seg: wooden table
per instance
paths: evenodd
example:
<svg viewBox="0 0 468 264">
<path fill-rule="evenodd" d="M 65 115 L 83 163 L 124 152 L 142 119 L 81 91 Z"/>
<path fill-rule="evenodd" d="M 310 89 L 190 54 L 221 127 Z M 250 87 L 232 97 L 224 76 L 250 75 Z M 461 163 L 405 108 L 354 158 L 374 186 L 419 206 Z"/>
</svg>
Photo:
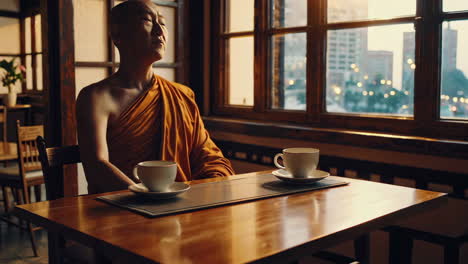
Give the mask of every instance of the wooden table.
<svg viewBox="0 0 468 264">
<path fill-rule="evenodd" d="M 24 112 L 25 118 L 25 124 L 22 125 L 31 125 L 32 123 L 32 118 L 31 113 L 32 105 L 30 104 L 17 104 L 13 106 L 5 106 L 9 112 L 21 111 Z"/>
<path fill-rule="evenodd" d="M 5 161 L 14 160 L 18 158 L 17 151 L 17 143 L 11 142 L 6 142 L 0 141 L 0 161 Z"/>
<path fill-rule="evenodd" d="M 5 161 L 14 160 L 18 158 L 17 151 L 17 143 L 13 142 L 6 142 L 0 141 L 0 161 Z M 31 123 L 31 117 L 30 110 L 32 106 L 33 105 L 27 104 L 17 104 L 13 106 L 8 106 L 4 105 L 1 107 L 6 107 L 8 112 L 13 111 L 25 111 L 25 124 L 27 125 Z M 16 129 L 16 122 L 15 124 L 15 131 Z M 5 125 L 9 125 L 7 124 L 2 124 Z"/>
<path fill-rule="evenodd" d="M 350 181 L 350 185 L 283 196 L 155 218 L 148 218 L 95 200 L 96 195 L 67 198 L 18 206 L 14 209 L 16 214 L 39 225 L 43 226 L 51 232 L 79 242 L 122 260 L 129 259 L 134 263 L 243 263 L 247 262 L 270 263 L 274 262 L 285 263 L 344 241 L 351 240 L 415 214 L 441 206 L 446 202 L 446 194 L 367 181 L 335 177 L 340 180 Z M 226 178 L 193 181 L 193 184 L 227 179 Z M 228 178 L 245 177 L 245 174 Z M 255 178 L 255 172 L 249 175 Z"/>
<path fill-rule="evenodd" d="M 5 104 L 5 107 L 7 107 L 8 110 L 23 110 L 27 109 L 26 110 L 31 108 L 31 105 L 29 104 L 17 104 L 13 106 L 7 106 Z"/>
</svg>

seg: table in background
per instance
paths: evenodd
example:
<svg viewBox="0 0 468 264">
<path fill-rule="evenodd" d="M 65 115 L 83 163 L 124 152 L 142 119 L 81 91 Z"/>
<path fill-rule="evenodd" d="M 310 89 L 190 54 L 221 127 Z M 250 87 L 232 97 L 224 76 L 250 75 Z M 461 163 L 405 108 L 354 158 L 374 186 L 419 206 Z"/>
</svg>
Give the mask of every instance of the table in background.
<svg viewBox="0 0 468 264">
<path fill-rule="evenodd" d="M 446 202 L 446 194 L 361 180 L 335 177 L 340 180 L 349 181 L 350 185 L 265 199 L 154 218 L 150 218 L 94 200 L 103 194 L 67 198 L 18 206 L 14 209 L 16 214 L 32 222 L 45 227 L 50 232 L 78 242 L 120 259 L 128 259 L 135 263 L 243 263 L 247 262 L 270 263 L 285 263 L 345 241 L 351 240 L 410 216 L 419 212 L 432 209 L 442 205 Z M 192 184 L 203 183 L 248 176 L 255 177 L 266 172 L 259 172 L 228 177 L 193 181 Z M 55 248 L 51 247 L 51 254 L 55 254 Z"/>
<path fill-rule="evenodd" d="M 11 142 L 6 142 L 0 141 L 0 161 L 6 161 L 15 160 L 18 158 L 17 151 L 17 143 Z"/>
<path fill-rule="evenodd" d="M 25 123 L 21 125 L 31 125 L 32 121 L 31 111 L 32 107 L 32 105 L 28 104 L 17 104 L 14 106 L 4 106 L 6 107 L 8 112 L 14 112 L 23 111 L 25 114 Z"/>
<path fill-rule="evenodd" d="M 0 141 L 0 161 L 4 161 L 15 160 L 18 158 L 17 151 L 17 144 L 14 142 L 6 142 Z M 17 104 L 14 106 L 9 106 L 3 105 L 3 107 L 6 107 L 7 111 L 10 112 L 20 111 L 24 111 L 25 115 L 25 124 L 27 125 L 31 124 L 31 111 L 30 111 L 32 106 L 29 104 Z M 16 120 L 14 123 L 9 121 L 7 123 L 2 125 L 8 125 L 13 126 L 13 124 L 16 124 Z M 14 125 L 14 129 L 9 129 L 10 131 L 8 132 L 12 133 L 12 131 L 16 131 L 16 125 Z"/>
</svg>

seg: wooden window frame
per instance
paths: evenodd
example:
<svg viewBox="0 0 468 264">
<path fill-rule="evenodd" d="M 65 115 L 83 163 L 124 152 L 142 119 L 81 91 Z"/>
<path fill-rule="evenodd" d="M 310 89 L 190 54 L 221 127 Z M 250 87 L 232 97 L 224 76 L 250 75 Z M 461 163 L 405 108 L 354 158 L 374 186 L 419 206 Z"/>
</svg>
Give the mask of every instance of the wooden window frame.
<svg viewBox="0 0 468 264">
<path fill-rule="evenodd" d="M 225 23 L 225 1 L 211 1 L 211 26 L 212 36 L 210 40 L 214 51 L 211 56 L 211 71 L 210 90 L 213 95 L 210 102 L 205 102 L 204 109 L 209 109 L 213 116 L 250 120 L 275 122 L 279 124 L 292 124 L 308 127 L 367 131 L 436 138 L 467 140 L 468 120 L 439 119 L 440 93 L 440 58 L 442 22 L 468 19 L 468 11 L 446 13 L 442 12 L 442 0 L 427 1 L 417 0 L 416 15 L 389 19 L 332 23 L 326 24 L 327 0 L 308 0 L 308 25 L 304 27 L 282 28 L 269 28 L 269 0 L 255 0 L 254 31 L 248 32 L 224 33 Z M 365 114 L 341 114 L 325 112 L 326 38 L 328 29 L 356 28 L 360 27 L 398 24 L 414 23 L 416 35 L 415 59 L 418 66 L 415 71 L 414 104 L 414 116 L 408 117 Z M 270 72 L 268 59 L 269 47 L 269 38 L 275 33 L 292 33 L 295 32 L 307 32 L 307 83 L 306 93 L 307 111 L 278 110 L 269 108 L 270 93 Z M 254 107 L 226 105 L 226 93 L 229 89 L 227 79 L 229 70 L 225 62 L 228 54 L 225 44 L 230 37 L 254 34 L 254 64 L 255 68 L 254 89 Z"/>
<path fill-rule="evenodd" d="M 6 10 L 0 10 L 0 17 L 2 17 L 18 19 L 20 24 L 20 52 L 18 53 L 0 53 L 0 56 L 5 57 L 21 58 L 20 59 L 20 64 L 24 65 L 24 63 L 22 57 L 23 52 L 24 54 L 23 48 L 24 44 L 23 23 L 23 16 L 21 12 L 10 11 Z"/>
<path fill-rule="evenodd" d="M 37 94 L 41 95 L 43 91 L 38 89 L 37 62 L 37 55 L 43 55 L 43 50 L 38 51 L 36 47 L 37 36 L 36 27 L 36 15 L 40 14 L 39 6 L 34 5 L 38 3 L 25 3 L 21 2 L 21 12 L 16 12 L 10 11 L 0 10 L 0 16 L 5 17 L 15 18 L 19 19 L 20 27 L 20 54 L 0 54 L 0 56 L 16 57 L 20 59 L 20 65 L 26 65 L 26 56 L 31 56 L 32 87 L 28 90 L 26 81 L 22 82 L 21 87 L 22 93 L 30 95 L 33 94 Z M 31 47 L 31 51 L 26 54 L 26 26 L 25 22 L 27 17 L 30 17 L 30 25 L 31 29 L 30 33 Z M 25 78 L 28 78 L 27 72 L 23 73 Z"/>
<path fill-rule="evenodd" d="M 41 14 L 39 9 L 36 10 L 31 10 L 22 16 L 20 21 L 21 43 L 21 50 L 20 59 L 22 65 L 26 65 L 26 57 L 31 55 L 31 61 L 32 85 L 31 89 L 27 89 L 27 83 L 26 81 L 22 83 L 22 93 L 31 95 L 32 94 L 37 94 L 42 95 L 44 87 L 39 91 L 38 86 L 37 65 L 38 67 L 37 59 L 38 55 L 43 55 L 43 50 L 38 51 L 36 45 L 37 40 L 36 23 L 36 15 Z M 27 53 L 26 50 L 26 25 L 25 23 L 28 16 L 30 19 L 30 29 L 31 51 Z M 25 73 L 25 78 L 28 78 L 27 73 Z"/>
<path fill-rule="evenodd" d="M 175 8 L 176 23 L 174 28 L 176 33 L 174 43 L 176 43 L 175 48 L 176 52 L 175 55 L 175 61 L 172 63 L 163 63 L 157 62 L 153 64 L 153 69 L 162 68 L 170 68 L 175 69 L 175 80 L 182 83 L 186 83 L 187 79 L 185 65 L 184 61 L 186 56 L 184 52 L 187 48 L 183 46 L 183 41 L 179 41 L 179 39 L 185 39 L 183 23 L 185 23 L 183 14 L 184 12 L 184 0 L 177 0 L 176 2 L 172 2 L 161 0 L 152 0 L 152 2 L 160 6 L 170 7 Z M 107 75 L 110 76 L 117 70 L 120 64 L 116 59 L 114 45 L 109 33 L 106 44 L 107 50 L 107 61 L 103 62 L 89 61 L 75 61 L 75 67 L 103 68 L 107 68 Z M 116 1 L 112 0 L 106 0 L 106 11 L 105 16 L 109 19 L 111 10 L 114 6 Z M 107 32 L 111 29 L 107 28 Z M 108 28 L 109 24 L 106 25 Z"/>
</svg>

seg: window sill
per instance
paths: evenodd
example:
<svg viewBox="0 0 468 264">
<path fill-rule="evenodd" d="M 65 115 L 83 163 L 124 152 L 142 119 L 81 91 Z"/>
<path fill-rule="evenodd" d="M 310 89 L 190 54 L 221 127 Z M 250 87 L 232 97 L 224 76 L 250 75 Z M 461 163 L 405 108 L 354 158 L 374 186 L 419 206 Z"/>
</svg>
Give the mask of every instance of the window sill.
<svg viewBox="0 0 468 264">
<path fill-rule="evenodd" d="M 345 129 L 334 129 L 292 125 L 285 123 L 275 123 L 260 121 L 256 121 L 241 119 L 223 118 L 222 117 L 203 117 L 206 128 L 210 131 L 230 131 L 228 132 L 247 135 L 274 138 L 284 138 L 302 140 L 326 143 L 353 146 L 376 149 L 430 155 L 464 159 L 468 159 L 468 141 L 451 140 L 393 134 L 389 134 L 378 132 L 361 131 Z"/>
</svg>

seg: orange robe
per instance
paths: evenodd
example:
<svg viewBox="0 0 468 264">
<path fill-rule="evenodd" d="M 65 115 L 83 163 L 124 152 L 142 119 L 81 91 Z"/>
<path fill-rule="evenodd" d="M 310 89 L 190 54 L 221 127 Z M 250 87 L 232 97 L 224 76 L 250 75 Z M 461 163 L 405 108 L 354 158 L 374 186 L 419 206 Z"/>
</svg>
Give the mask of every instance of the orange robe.
<svg viewBox="0 0 468 264">
<path fill-rule="evenodd" d="M 203 124 L 198 108 L 194 100 L 194 94 L 192 90 L 183 85 L 171 82 L 155 75 L 155 83 L 151 88 L 144 92 L 124 111 L 113 125 L 108 127 L 107 138 L 110 162 L 116 166 L 133 180 L 137 181 L 134 177 L 132 171 L 134 166 L 139 162 L 147 160 L 163 160 L 174 161 L 178 163 L 177 181 L 188 181 L 196 179 L 232 175 L 234 172 L 228 159 L 224 158 L 223 154 L 211 139 Z"/>
</svg>

